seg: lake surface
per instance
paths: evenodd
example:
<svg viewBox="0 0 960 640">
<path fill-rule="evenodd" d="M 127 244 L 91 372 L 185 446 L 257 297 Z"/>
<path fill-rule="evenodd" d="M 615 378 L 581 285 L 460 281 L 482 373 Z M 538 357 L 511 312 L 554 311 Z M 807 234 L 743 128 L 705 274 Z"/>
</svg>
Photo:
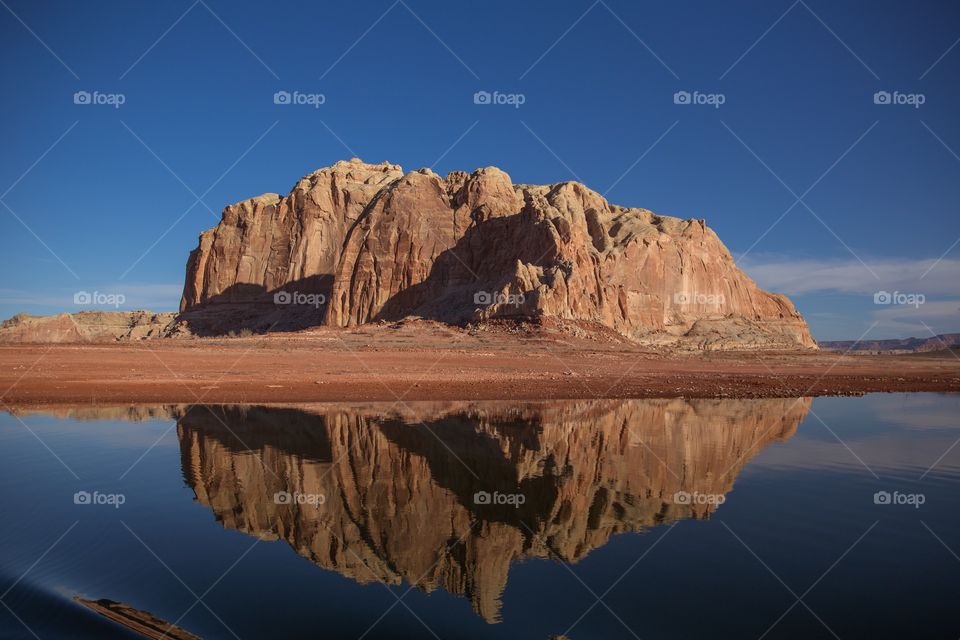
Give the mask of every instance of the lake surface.
<svg viewBox="0 0 960 640">
<path fill-rule="evenodd" d="M 858 398 L 421 403 L 371 405 L 110 407 L 0 414 L 0 638 L 138 638 L 75 602 L 74 597 L 109 598 L 149 612 L 204 638 L 716 638 L 958 638 L 960 626 L 956 597 L 960 588 L 960 395 L 894 394 Z"/>
</svg>

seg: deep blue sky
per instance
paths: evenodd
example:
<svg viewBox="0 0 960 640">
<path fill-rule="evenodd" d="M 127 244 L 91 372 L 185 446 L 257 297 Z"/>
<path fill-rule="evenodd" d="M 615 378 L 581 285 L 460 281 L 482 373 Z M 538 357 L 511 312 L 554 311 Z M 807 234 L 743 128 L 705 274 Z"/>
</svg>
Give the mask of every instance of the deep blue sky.
<svg viewBox="0 0 960 640">
<path fill-rule="evenodd" d="M 878 321 L 867 337 L 882 338 L 960 330 L 960 215 L 960 82 L 960 4 L 953 2 L 862 1 L 634 2 L 624 0 L 457 3 L 421 0 L 361 2 L 117 1 L 69 2 L 2 0 L 0 11 L 3 152 L 0 162 L 0 228 L 0 315 L 75 311 L 74 291 L 124 292 L 130 308 L 175 309 L 187 254 L 225 204 L 268 191 L 286 193 L 302 174 L 355 154 L 368 161 L 391 160 L 409 170 L 434 165 L 437 173 L 497 164 L 519 182 L 584 181 L 614 202 L 681 217 L 705 217 L 736 257 L 749 249 L 742 265 L 764 286 L 792 294 L 819 339 L 857 338 Z M 927 302 L 919 308 L 873 304 L 874 291 L 924 293 Z M 281 90 L 324 94 L 323 106 L 274 105 L 273 94 Z M 524 94 L 522 107 L 473 104 L 478 90 Z M 722 107 L 673 104 L 676 91 L 724 94 Z M 76 91 L 124 94 L 123 106 L 73 104 Z M 875 91 L 923 94 L 923 106 L 873 104 Z M 825 172 L 803 202 L 769 227 Z"/>
</svg>

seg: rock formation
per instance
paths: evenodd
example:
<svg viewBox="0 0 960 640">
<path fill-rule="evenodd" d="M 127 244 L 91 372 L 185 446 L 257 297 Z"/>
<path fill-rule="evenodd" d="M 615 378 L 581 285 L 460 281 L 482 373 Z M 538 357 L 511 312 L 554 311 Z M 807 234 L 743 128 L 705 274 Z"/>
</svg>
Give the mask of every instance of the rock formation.
<svg viewBox="0 0 960 640">
<path fill-rule="evenodd" d="M 297 330 L 322 325 L 342 327 L 413 317 L 461 325 L 508 319 L 544 324 L 555 321 L 580 332 L 612 332 L 643 345 L 700 350 L 817 348 L 803 319 L 786 296 L 764 292 L 736 266 L 733 258 L 704 220 L 683 220 L 610 204 L 599 194 L 574 181 L 545 186 L 514 184 L 506 173 L 493 167 L 439 176 L 427 168 L 405 174 L 397 164 L 367 164 L 353 158 L 302 177 L 287 196 L 269 193 L 225 207 L 220 224 L 200 235 L 199 245 L 189 256 L 179 315 L 140 312 L 85 312 L 40 318 L 20 315 L 0 325 L 0 341 L 55 342 Z"/>
<path fill-rule="evenodd" d="M 738 267 L 715 233 L 701 220 L 683 220 L 610 204 L 599 194 L 574 181 L 545 186 L 514 185 L 507 173 L 492 167 L 440 177 L 428 169 L 405 173 L 393 163 L 368 164 L 354 158 L 319 170 L 301 179 L 287 196 L 267 194 L 226 207 L 219 225 L 201 234 L 199 246 L 189 257 L 180 317 L 197 328 L 227 316 L 258 331 L 290 326 L 330 325 L 341 327 L 414 316 L 454 323 L 480 322 L 495 318 L 539 319 L 552 318 L 608 328 L 641 343 L 704 349 L 816 347 L 803 320 L 787 297 L 762 291 Z"/>
<path fill-rule="evenodd" d="M 154 338 L 170 335 L 175 329 L 176 313 L 153 313 L 146 311 L 83 311 L 72 314 L 65 313 L 54 316 L 34 316 L 27 314 L 19 314 L 0 324 L 0 341 L 21 342 L 39 342 L 52 343 Z"/>
<path fill-rule="evenodd" d="M 396 414 L 377 409 L 327 405 L 307 408 L 225 407 L 193 406 L 180 413 L 178 425 L 184 479 L 223 525 L 265 539 L 286 541 L 300 556 L 361 583 L 408 583 L 428 592 L 438 588 L 468 597 L 475 611 L 490 623 L 497 620 L 511 564 L 531 557 L 576 562 L 617 534 L 640 531 L 679 519 L 708 517 L 749 459 L 770 443 L 791 437 L 811 406 L 809 399 L 713 400 L 574 400 L 516 406 L 506 403 L 413 405 Z M 517 506 L 477 500 L 478 492 L 524 496 Z M 322 500 L 298 501 L 296 496 L 322 496 Z M 278 503 L 277 493 L 294 497 Z"/>
</svg>

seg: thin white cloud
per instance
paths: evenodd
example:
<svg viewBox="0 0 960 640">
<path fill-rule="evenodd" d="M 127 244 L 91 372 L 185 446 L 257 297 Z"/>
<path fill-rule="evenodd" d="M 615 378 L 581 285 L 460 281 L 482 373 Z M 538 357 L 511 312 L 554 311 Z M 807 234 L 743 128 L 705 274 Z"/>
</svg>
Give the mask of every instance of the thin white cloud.
<svg viewBox="0 0 960 640">
<path fill-rule="evenodd" d="M 941 296 L 960 296 L 960 259 L 943 259 L 938 262 L 933 258 L 916 260 L 900 258 L 870 259 L 866 260 L 876 277 L 859 262 L 853 259 L 845 260 L 769 256 L 752 256 L 740 262 L 740 266 L 764 289 L 790 295 L 800 295 L 817 292 L 831 292 L 870 295 L 878 291 L 892 291 L 921 293 L 928 297 Z"/>
<path fill-rule="evenodd" d="M 931 337 L 930 329 L 937 333 L 960 332 L 960 259 L 933 259 L 882 258 L 866 260 L 877 277 L 855 259 L 833 259 L 770 255 L 755 255 L 741 262 L 740 266 L 765 290 L 786 294 L 794 298 L 801 307 L 813 307 L 817 309 L 806 316 L 816 337 L 821 340 L 840 339 L 854 339 L 876 322 L 866 339 Z M 888 301 L 894 293 L 923 298 L 922 304 L 875 304 L 875 294 L 886 291 Z M 833 309 L 837 295 L 849 297 L 851 304 L 843 304 L 841 309 Z M 815 298 L 823 298 L 825 303 L 815 304 Z"/>
<path fill-rule="evenodd" d="M 956 332 L 960 323 L 960 299 L 928 301 L 916 306 L 904 305 L 895 305 L 885 306 L 872 312 L 873 317 L 879 322 L 876 334 L 882 329 L 889 334 L 900 336 L 909 336 L 921 338 L 932 337 L 931 332 L 935 334 Z"/>
</svg>

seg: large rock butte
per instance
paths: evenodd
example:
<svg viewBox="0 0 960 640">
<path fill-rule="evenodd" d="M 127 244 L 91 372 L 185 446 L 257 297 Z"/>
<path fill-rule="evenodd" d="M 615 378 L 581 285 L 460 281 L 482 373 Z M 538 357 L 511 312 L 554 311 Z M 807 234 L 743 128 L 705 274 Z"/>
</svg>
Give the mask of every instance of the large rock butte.
<svg viewBox="0 0 960 640">
<path fill-rule="evenodd" d="M 496 318 L 555 319 L 608 328 L 639 343 L 699 349 L 816 348 L 806 323 L 786 296 L 765 292 L 738 268 L 728 250 L 703 220 L 659 216 L 645 209 L 619 207 L 580 183 L 566 182 L 544 186 L 513 184 L 507 173 L 492 167 L 440 176 L 427 169 L 406 173 L 394 163 L 368 164 L 354 158 L 320 169 L 302 178 L 288 195 L 266 194 L 225 207 L 220 224 L 201 234 L 199 245 L 189 256 L 180 317 L 197 328 L 226 317 L 256 331 L 317 325 L 347 326 L 413 316 L 453 323 L 480 322 Z M 279 292 L 290 294 L 291 304 L 275 304 Z"/>
</svg>

